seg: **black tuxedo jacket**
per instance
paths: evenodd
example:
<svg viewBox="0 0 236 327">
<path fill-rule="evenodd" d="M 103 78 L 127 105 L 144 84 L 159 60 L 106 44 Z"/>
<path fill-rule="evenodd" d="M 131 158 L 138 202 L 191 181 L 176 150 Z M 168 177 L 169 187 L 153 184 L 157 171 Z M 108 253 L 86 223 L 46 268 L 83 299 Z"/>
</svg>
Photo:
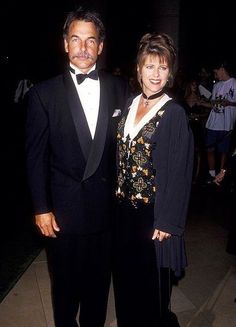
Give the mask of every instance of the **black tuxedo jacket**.
<svg viewBox="0 0 236 327">
<path fill-rule="evenodd" d="M 38 84 L 31 88 L 28 99 L 26 134 L 27 168 L 27 172 L 34 210 L 34 214 L 46 213 L 52 211 L 55 215 L 62 233 L 77 233 L 82 234 L 95 233 L 108 228 L 111 217 L 112 202 L 116 168 L 115 163 L 116 133 L 117 122 L 121 119 L 117 114 L 124 106 L 129 91 L 125 82 L 103 71 L 99 71 L 100 87 L 100 100 L 98 120 L 94 139 L 92 140 L 86 118 L 74 84 L 69 72 Z"/>
</svg>

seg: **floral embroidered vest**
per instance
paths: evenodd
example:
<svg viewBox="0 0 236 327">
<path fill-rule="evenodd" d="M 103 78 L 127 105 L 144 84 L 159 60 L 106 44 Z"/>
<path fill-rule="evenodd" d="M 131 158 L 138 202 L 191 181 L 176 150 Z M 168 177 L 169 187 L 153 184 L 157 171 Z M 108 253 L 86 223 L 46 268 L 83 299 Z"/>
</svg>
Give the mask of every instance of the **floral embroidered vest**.
<svg viewBox="0 0 236 327">
<path fill-rule="evenodd" d="M 148 204 L 154 202 L 156 188 L 154 180 L 155 178 L 155 171 L 152 164 L 152 144 L 151 139 L 155 132 L 160 119 L 165 111 L 162 107 L 150 121 L 146 123 L 133 140 L 130 140 L 130 137 L 124 138 L 124 129 L 126 117 L 123 117 L 118 126 L 117 140 L 118 162 L 118 186 L 116 191 L 116 195 L 120 200 L 124 199 L 129 201 L 136 207 L 141 203 Z"/>
</svg>

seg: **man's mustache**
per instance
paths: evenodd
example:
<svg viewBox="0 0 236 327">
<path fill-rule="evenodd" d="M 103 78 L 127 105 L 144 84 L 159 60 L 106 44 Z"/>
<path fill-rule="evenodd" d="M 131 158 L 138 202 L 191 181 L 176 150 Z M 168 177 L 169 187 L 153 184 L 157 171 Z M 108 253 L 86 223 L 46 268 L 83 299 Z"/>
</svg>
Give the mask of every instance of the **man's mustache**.
<svg viewBox="0 0 236 327">
<path fill-rule="evenodd" d="M 93 59 L 93 58 L 89 53 L 85 52 L 80 52 L 72 56 L 73 60 L 74 58 L 85 59 Z"/>
</svg>

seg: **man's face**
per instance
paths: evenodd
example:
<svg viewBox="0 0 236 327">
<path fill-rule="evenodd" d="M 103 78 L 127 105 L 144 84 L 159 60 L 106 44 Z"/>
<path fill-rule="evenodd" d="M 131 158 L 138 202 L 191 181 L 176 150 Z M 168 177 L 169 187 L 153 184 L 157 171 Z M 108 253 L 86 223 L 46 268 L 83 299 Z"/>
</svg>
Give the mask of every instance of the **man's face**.
<svg viewBox="0 0 236 327">
<path fill-rule="evenodd" d="M 214 69 L 213 71 L 215 79 L 219 80 L 220 81 L 221 81 L 223 77 L 222 78 L 223 73 L 223 69 L 225 69 L 221 67 L 217 69 Z"/>
<path fill-rule="evenodd" d="M 82 21 L 77 20 L 72 23 L 69 28 L 68 34 L 64 42 L 65 51 L 68 53 L 68 56 L 71 63 L 80 69 L 83 73 L 87 73 L 96 62 L 98 57 L 101 53 L 103 48 L 103 42 L 99 42 L 99 37 L 98 32 L 95 26 L 92 22 L 88 22 Z"/>
</svg>

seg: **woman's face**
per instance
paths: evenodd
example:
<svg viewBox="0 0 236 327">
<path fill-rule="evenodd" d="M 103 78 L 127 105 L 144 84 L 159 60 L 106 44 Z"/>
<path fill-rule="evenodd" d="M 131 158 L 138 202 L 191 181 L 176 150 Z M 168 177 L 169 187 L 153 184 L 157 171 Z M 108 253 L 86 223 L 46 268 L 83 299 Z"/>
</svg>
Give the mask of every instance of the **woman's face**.
<svg viewBox="0 0 236 327">
<path fill-rule="evenodd" d="M 197 83 L 196 81 L 192 81 L 191 84 L 191 90 L 193 93 L 197 91 L 197 86 L 198 88 Z"/>
<path fill-rule="evenodd" d="M 167 62 L 164 60 L 159 61 L 161 60 L 157 54 L 156 56 L 148 55 L 145 60 L 143 66 L 141 67 L 138 66 L 137 70 L 141 77 L 142 83 L 142 88 L 144 93 L 148 96 L 149 96 L 162 90 L 165 86 L 168 80 L 169 74 L 169 68 Z"/>
</svg>

